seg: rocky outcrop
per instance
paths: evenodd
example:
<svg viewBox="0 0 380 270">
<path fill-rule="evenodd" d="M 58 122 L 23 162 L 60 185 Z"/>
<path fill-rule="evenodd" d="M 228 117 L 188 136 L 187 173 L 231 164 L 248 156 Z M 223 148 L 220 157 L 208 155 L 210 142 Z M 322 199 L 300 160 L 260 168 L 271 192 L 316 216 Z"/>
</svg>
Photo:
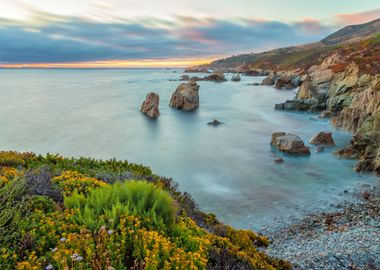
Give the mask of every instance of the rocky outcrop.
<svg viewBox="0 0 380 270">
<path fill-rule="evenodd" d="M 251 70 L 244 71 L 244 75 L 249 76 L 268 76 L 270 73 L 270 71 L 261 69 L 249 69 Z"/>
<path fill-rule="evenodd" d="M 319 133 L 315 135 L 311 138 L 309 142 L 310 144 L 319 145 L 335 145 L 335 143 L 333 139 L 332 134 L 331 132 L 319 132 Z"/>
<path fill-rule="evenodd" d="M 231 77 L 231 81 L 237 82 L 241 81 L 241 78 L 239 74 L 236 74 Z"/>
<path fill-rule="evenodd" d="M 264 85 L 270 86 L 274 85 L 278 77 L 279 76 L 275 73 L 271 73 L 265 78 L 264 78 L 261 84 Z"/>
<path fill-rule="evenodd" d="M 349 145 L 336 153 L 339 157 L 346 158 L 354 158 L 359 160 L 355 168 L 358 171 L 374 171 L 380 174 L 380 58 L 375 56 L 380 54 L 380 46 L 371 46 L 371 43 L 365 43 L 362 47 L 356 43 L 354 47 L 348 49 L 342 48 L 333 53 L 318 65 L 314 65 L 308 69 L 306 79 L 301 85 L 294 100 L 280 104 L 276 104 L 276 109 L 291 110 L 314 111 L 320 111 L 322 116 L 331 117 L 331 123 L 335 126 L 352 132 L 354 135 Z"/>
<path fill-rule="evenodd" d="M 158 118 L 160 114 L 159 109 L 159 95 L 155 93 L 152 92 L 147 95 L 145 100 L 141 106 L 141 107 L 140 111 L 146 115 L 151 118 Z"/>
<path fill-rule="evenodd" d="M 275 109 L 277 110 L 298 111 L 320 111 L 324 108 L 325 108 L 323 104 L 319 104 L 317 100 L 310 99 L 304 100 L 298 99 L 294 99 L 296 100 L 288 100 L 283 103 L 275 104 Z"/>
<path fill-rule="evenodd" d="M 188 67 L 190 68 L 186 68 L 184 71 L 184 73 L 210 73 L 210 72 L 207 68 L 201 67 Z"/>
<path fill-rule="evenodd" d="M 272 138 L 271 142 L 272 146 L 276 147 L 278 150 L 289 154 L 300 155 L 310 155 L 310 151 L 308 147 L 306 147 L 304 143 L 300 137 L 296 135 L 283 132 L 276 132 L 272 134 Z"/>
<path fill-rule="evenodd" d="M 202 80 L 207 81 L 222 82 L 227 81 L 223 72 L 219 71 L 214 71 L 212 74 L 203 78 L 202 79 Z"/>
<path fill-rule="evenodd" d="M 182 81 L 210 81 L 219 82 L 223 82 L 227 81 L 223 72 L 219 71 L 216 71 L 211 74 L 202 78 L 195 76 L 190 77 L 189 75 L 182 75 L 180 79 Z"/>
<path fill-rule="evenodd" d="M 178 86 L 176 90 L 173 94 L 171 98 L 169 106 L 173 108 L 179 109 L 187 111 L 193 110 L 199 107 L 199 97 L 198 92 L 200 87 L 199 86 L 195 81 L 191 81 L 187 83 L 183 83 Z"/>
<path fill-rule="evenodd" d="M 302 73 L 302 70 L 298 69 L 290 71 L 283 71 L 270 73 L 262 82 L 262 85 L 273 85 L 277 89 L 286 89 L 290 90 L 299 87 L 304 80 L 306 79 L 306 75 Z"/>
</svg>

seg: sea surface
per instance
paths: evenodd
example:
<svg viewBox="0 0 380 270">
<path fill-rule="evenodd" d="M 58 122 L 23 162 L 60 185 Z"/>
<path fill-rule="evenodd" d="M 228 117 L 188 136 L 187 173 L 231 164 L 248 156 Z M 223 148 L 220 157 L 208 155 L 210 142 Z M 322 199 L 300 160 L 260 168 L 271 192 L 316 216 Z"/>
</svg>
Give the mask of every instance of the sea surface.
<svg viewBox="0 0 380 270">
<path fill-rule="evenodd" d="M 374 184 L 378 180 L 372 175 L 357 175 L 352 171 L 353 161 L 336 159 L 331 153 L 349 143 L 350 134 L 333 128 L 328 121 L 319 119 L 316 115 L 275 111 L 274 104 L 292 98 L 296 91 L 276 90 L 272 87 L 248 85 L 260 81 L 262 77 L 242 77 L 242 82 L 200 82 L 200 108 L 190 113 L 173 109 L 168 106 L 171 95 L 180 82 L 171 80 L 179 78 L 182 73 L 181 69 L 48 69 L 8 70 L 0 68 L 0 150 L 32 151 L 38 153 L 59 153 L 65 156 L 88 156 L 105 159 L 114 157 L 150 166 L 156 174 L 171 177 L 180 184 L 180 189 L 189 192 L 204 211 L 215 213 L 220 220 L 240 228 L 257 229 L 279 221 L 302 216 L 311 211 L 322 211 L 328 208 L 331 202 L 344 199 L 346 195 L 343 190 L 366 184 Z M 311 157 L 290 157 L 277 152 L 270 146 L 271 134 L 276 131 L 284 131 L 298 134 L 306 142 L 318 131 L 332 131 L 337 145 L 317 155 L 312 151 Z M 156 120 L 149 119 L 138 111 L 147 93 L 152 91 L 160 95 L 160 117 Z M 215 118 L 224 123 L 216 128 L 206 124 Z M 285 161 L 282 165 L 273 162 L 276 157 L 283 157 Z"/>
</svg>

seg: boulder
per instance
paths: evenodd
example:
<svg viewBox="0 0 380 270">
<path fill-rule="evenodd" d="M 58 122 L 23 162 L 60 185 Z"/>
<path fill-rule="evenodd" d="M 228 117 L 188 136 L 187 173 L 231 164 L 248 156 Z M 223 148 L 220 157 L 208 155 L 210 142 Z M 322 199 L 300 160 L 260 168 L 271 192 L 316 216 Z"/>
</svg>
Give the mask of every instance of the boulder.
<svg viewBox="0 0 380 270">
<path fill-rule="evenodd" d="M 223 123 L 221 122 L 216 119 L 214 119 L 214 120 L 207 123 L 207 125 L 216 126 L 220 125 L 221 124 Z"/>
<path fill-rule="evenodd" d="M 201 80 L 208 81 L 222 82 L 227 81 L 223 72 L 219 71 L 214 71 L 212 74 L 201 79 Z"/>
<path fill-rule="evenodd" d="M 319 145 L 335 145 L 335 143 L 333 139 L 332 134 L 331 132 L 319 132 L 319 133 L 315 135 L 311 138 L 309 142 L 310 144 Z"/>
<path fill-rule="evenodd" d="M 294 134 L 291 134 L 283 132 L 276 132 L 272 134 L 272 138 L 271 142 L 272 146 L 276 147 L 278 150 L 289 154 L 300 155 L 310 155 L 310 151 L 308 147 L 306 147 L 304 143 L 300 137 Z"/>
<path fill-rule="evenodd" d="M 277 78 L 275 82 L 274 87 L 277 89 L 286 89 L 290 90 L 295 88 L 296 87 L 293 83 L 292 81 L 292 77 L 290 76 L 282 76 L 278 78 Z"/>
<path fill-rule="evenodd" d="M 151 118 L 158 118 L 160 114 L 159 111 L 159 95 L 155 93 L 152 92 L 147 95 L 145 100 L 141 106 L 141 107 L 140 111 L 146 115 Z"/>
<path fill-rule="evenodd" d="M 278 77 L 276 73 L 272 73 L 270 74 L 265 78 L 263 80 L 261 84 L 264 85 L 271 86 L 275 84 L 276 80 Z"/>
<path fill-rule="evenodd" d="M 169 106 L 173 108 L 179 109 L 187 111 L 195 109 L 199 107 L 199 97 L 198 92 L 200 87 L 195 81 L 191 81 L 187 83 L 183 83 L 178 86 L 176 90 L 173 94 L 171 98 Z"/>
<path fill-rule="evenodd" d="M 231 81 L 237 82 L 241 81 L 241 78 L 239 74 L 236 74 L 232 76 Z"/>
</svg>

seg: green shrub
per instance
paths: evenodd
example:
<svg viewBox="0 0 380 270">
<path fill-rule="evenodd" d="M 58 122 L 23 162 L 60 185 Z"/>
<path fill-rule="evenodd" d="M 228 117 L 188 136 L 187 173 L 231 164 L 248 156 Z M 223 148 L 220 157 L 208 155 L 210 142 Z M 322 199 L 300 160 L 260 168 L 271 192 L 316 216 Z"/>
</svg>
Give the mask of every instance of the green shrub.
<svg viewBox="0 0 380 270">
<path fill-rule="evenodd" d="M 99 188 L 91 192 L 87 197 L 75 191 L 71 197 L 65 197 L 64 202 L 66 207 L 70 209 L 78 209 L 75 218 L 78 223 L 87 225 L 90 229 L 95 230 L 104 225 L 115 228 L 119 225 L 121 216 L 126 215 L 136 215 L 141 217 L 148 227 L 153 227 L 159 229 L 170 228 L 174 222 L 175 214 L 176 210 L 173 204 L 173 200 L 169 193 L 151 183 L 143 181 L 129 181 L 124 183 L 116 183 L 116 184 Z"/>
<path fill-rule="evenodd" d="M 29 209 L 32 211 L 38 210 L 43 212 L 44 213 L 49 213 L 54 211 L 57 210 L 57 207 L 54 201 L 50 198 L 46 196 L 44 196 L 36 195 L 31 198 L 29 205 Z"/>
<path fill-rule="evenodd" d="M 0 189 L 0 246 L 3 245 L 8 244 L 16 237 L 15 234 L 17 230 L 19 224 L 25 215 L 28 210 L 29 200 L 29 196 L 27 196 L 27 190 L 26 181 L 24 177 L 16 177 L 10 182 L 6 185 Z"/>
</svg>

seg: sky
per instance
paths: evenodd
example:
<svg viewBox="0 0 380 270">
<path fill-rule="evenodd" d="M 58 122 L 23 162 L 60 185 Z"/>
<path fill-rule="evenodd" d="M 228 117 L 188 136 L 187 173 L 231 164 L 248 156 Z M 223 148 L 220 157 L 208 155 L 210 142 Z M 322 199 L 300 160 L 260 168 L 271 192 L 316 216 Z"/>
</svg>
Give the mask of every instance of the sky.
<svg viewBox="0 0 380 270">
<path fill-rule="evenodd" d="M 155 67 L 188 66 L 208 62 L 215 59 L 236 54 L 265 51 L 275 48 L 314 42 L 346 25 L 363 23 L 380 17 L 380 0 L 320 0 L 316 1 L 296 0 L 195 0 L 187 1 L 175 0 L 0 0 L 0 67 Z"/>
</svg>

